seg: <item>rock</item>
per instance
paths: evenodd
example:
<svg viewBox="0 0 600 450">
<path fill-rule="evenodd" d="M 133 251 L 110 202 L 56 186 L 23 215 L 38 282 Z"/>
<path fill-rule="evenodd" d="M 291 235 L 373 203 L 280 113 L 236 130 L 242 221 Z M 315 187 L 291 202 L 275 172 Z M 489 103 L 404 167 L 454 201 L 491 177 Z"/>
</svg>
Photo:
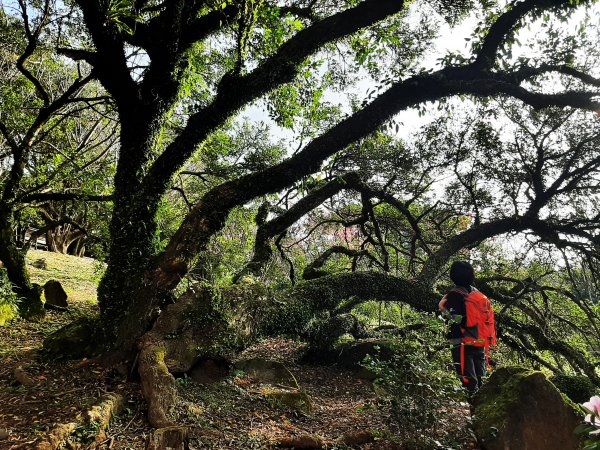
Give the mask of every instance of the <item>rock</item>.
<svg viewBox="0 0 600 450">
<path fill-rule="evenodd" d="M 308 414 L 312 411 L 312 402 L 309 395 L 302 391 L 295 389 L 291 390 L 283 389 L 263 389 L 259 392 L 274 406 L 286 409 L 291 409 Z"/>
<path fill-rule="evenodd" d="M 368 355 L 382 361 L 388 361 L 394 356 L 395 352 L 393 341 L 386 339 L 365 339 L 355 341 L 345 342 L 338 344 L 335 349 L 327 352 L 321 351 L 317 354 L 311 354 L 310 351 L 304 357 L 304 362 L 330 363 L 334 362 L 340 367 L 354 371 L 357 377 L 369 380 L 373 380 L 377 378 L 376 374 L 362 365 L 365 358 Z"/>
<path fill-rule="evenodd" d="M 508 367 L 496 370 L 486 383 L 474 397 L 472 407 L 474 430 L 484 450 L 546 450 L 550 449 L 575 450 L 579 447 L 579 442 L 573 431 L 580 421 L 573 404 L 560 393 L 553 384 L 549 382 L 543 373 L 519 367 Z"/>
<path fill-rule="evenodd" d="M 44 258 L 40 258 L 40 259 L 35 260 L 31 265 L 36 268 L 44 270 L 47 270 L 47 264 L 45 259 Z"/>
<path fill-rule="evenodd" d="M 26 387 L 35 386 L 36 382 L 22 367 L 18 366 L 13 369 L 13 376 L 17 382 Z"/>
<path fill-rule="evenodd" d="M 9 437 L 9 431 L 6 429 L 0 429 L 0 440 L 7 440 Z"/>
<path fill-rule="evenodd" d="M 207 384 L 219 382 L 228 376 L 230 369 L 230 363 L 224 358 L 208 358 L 200 361 L 193 366 L 188 373 L 189 377 L 195 382 L 203 384 Z"/>
<path fill-rule="evenodd" d="M 67 298 L 68 298 L 67 294 L 60 283 L 55 280 L 49 280 L 43 287 L 45 299 L 45 306 L 52 306 L 60 308 L 68 308 Z"/>
<path fill-rule="evenodd" d="M 564 375 L 560 374 L 551 377 L 550 380 L 559 390 L 570 398 L 574 403 L 583 403 L 589 400 L 592 396 L 596 395 L 597 387 L 592 383 L 588 377 L 584 376 L 578 376 Z"/>
<path fill-rule="evenodd" d="M 243 359 L 235 362 L 235 368 L 243 371 L 250 377 L 262 383 L 278 384 L 291 387 L 298 388 L 299 386 L 297 380 L 285 365 L 280 362 L 261 358 L 252 358 L 250 359 Z"/>
<path fill-rule="evenodd" d="M 189 429 L 184 426 L 174 426 L 172 427 L 158 428 L 151 433 L 146 443 L 146 450 L 189 450 Z"/>
<path fill-rule="evenodd" d="M 98 350 L 98 345 L 101 341 L 97 338 L 99 334 L 96 321 L 92 318 L 83 317 L 48 335 L 44 340 L 43 347 L 44 351 L 52 354 L 54 358 L 63 359 L 74 359 L 94 355 Z"/>
</svg>

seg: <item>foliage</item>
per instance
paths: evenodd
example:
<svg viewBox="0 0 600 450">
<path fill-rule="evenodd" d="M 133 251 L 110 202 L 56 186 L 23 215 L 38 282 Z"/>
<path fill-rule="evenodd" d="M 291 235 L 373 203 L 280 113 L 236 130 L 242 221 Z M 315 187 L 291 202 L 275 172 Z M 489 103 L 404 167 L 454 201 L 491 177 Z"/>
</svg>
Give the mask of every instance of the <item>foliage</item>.
<svg viewBox="0 0 600 450">
<path fill-rule="evenodd" d="M 561 374 L 558 374 L 551 377 L 550 380 L 559 390 L 570 398 L 574 403 L 581 403 L 585 400 L 590 398 L 590 397 L 599 390 L 587 377 L 581 376 L 573 376 Z"/>
<path fill-rule="evenodd" d="M 390 361 L 378 361 L 368 356 L 363 364 L 376 373 L 379 378 L 373 383 L 383 402 L 389 404 L 391 413 L 390 418 L 399 423 L 408 436 L 416 437 L 430 430 L 435 431 L 442 419 L 440 412 L 447 408 L 449 402 L 463 400 L 465 396 L 459 383 L 452 370 L 448 370 L 449 363 L 446 352 L 439 354 L 439 326 L 435 320 L 429 322 L 425 333 L 419 332 L 420 338 L 416 340 L 415 335 L 411 334 L 398 340 L 395 346 L 395 353 Z"/>
<path fill-rule="evenodd" d="M 10 322 L 15 316 L 17 311 L 16 305 L 17 301 L 17 297 L 12 289 L 12 285 L 8 279 L 5 270 L 0 268 L 0 326 L 3 326 Z"/>
</svg>

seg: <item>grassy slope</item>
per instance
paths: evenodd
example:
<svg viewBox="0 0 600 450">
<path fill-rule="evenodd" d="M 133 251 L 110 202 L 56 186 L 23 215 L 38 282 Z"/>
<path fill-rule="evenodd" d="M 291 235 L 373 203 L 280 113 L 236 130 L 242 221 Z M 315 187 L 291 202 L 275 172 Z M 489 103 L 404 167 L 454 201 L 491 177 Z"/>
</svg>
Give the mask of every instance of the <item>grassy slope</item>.
<svg viewBox="0 0 600 450">
<path fill-rule="evenodd" d="M 69 306 L 68 311 L 62 312 L 48 310 L 44 319 L 38 322 L 29 322 L 19 319 L 0 327 L 0 360 L 10 355 L 16 355 L 39 347 L 44 336 L 83 315 L 97 314 L 96 290 L 98 282 L 104 266 L 90 258 L 82 258 L 45 251 L 31 250 L 27 255 L 27 266 L 32 282 L 42 285 L 52 279 L 59 281 L 67 293 Z M 46 269 L 40 269 L 32 266 L 33 263 L 42 259 L 46 262 Z"/>
<path fill-rule="evenodd" d="M 27 253 L 27 262 L 28 268 L 32 281 L 41 285 L 52 279 L 57 280 L 61 283 L 68 295 L 68 302 L 75 307 L 84 307 L 90 304 L 96 304 L 96 290 L 99 279 L 104 266 L 91 258 L 83 258 L 44 251 L 32 250 Z M 42 259 L 46 262 L 46 269 L 38 269 L 31 264 Z"/>
</svg>

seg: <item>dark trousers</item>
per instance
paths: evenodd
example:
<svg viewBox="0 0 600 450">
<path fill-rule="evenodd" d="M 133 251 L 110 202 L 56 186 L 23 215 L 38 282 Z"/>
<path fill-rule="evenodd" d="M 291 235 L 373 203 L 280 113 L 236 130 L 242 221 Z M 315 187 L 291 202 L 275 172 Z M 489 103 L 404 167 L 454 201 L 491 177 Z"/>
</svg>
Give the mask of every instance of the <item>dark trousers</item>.
<svg viewBox="0 0 600 450">
<path fill-rule="evenodd" d="M 464 345 L 459 344 L 452 347 L 451 351 L 455 370 L 461 379 L 465 388 L 471 392 L 475 392 L 482 384 L 482 379 L 486 372 L 486 359 L 484 347 L 476 347 L 468 345 Z M 461 348 L 464 348 L 464 372 L 461 366 Z"/>
</svg>

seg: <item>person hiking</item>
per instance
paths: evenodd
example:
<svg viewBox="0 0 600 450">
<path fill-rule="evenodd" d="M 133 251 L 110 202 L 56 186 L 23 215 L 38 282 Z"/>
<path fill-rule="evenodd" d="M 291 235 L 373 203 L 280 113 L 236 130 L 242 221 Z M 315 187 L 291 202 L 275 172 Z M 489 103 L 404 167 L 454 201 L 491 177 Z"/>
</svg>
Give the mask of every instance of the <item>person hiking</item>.
<svg viewBox="0 0 600 450">
<path fill-rule="evenodd" d="M 475 275 L 473 267 L 467 261 L 456 261 L 450 267 L 450 278 L 456 285 L 442 299 L 439 304 L 440 309 L 449 322 L 449 331 L 447 336 L 452 346 L 451 351 L 454 367 L 464 386 L 470 393 L 474 393 L 481 387 L 487 367 L 487 355 L 490 347 L 495 346 L 496 340 L 493 311 L 490 301 L 483 294 L 473 287 Z"/>
</svg>

